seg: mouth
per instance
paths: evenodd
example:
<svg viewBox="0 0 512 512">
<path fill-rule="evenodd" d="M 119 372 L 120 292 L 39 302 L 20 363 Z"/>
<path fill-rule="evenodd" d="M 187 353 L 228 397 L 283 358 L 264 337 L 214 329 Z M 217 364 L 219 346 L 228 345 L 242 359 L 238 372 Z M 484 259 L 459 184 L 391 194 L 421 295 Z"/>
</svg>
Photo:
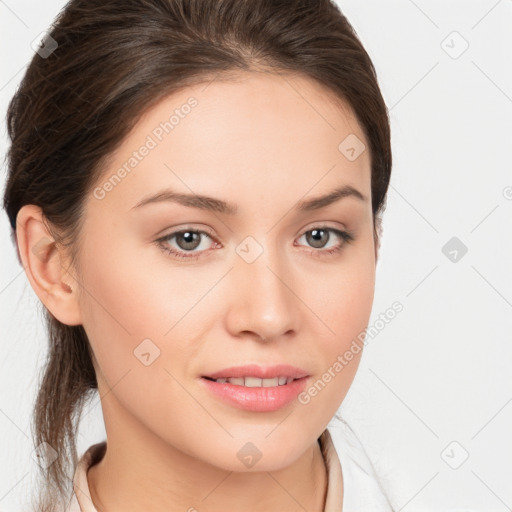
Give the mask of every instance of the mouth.
<svg viewBox="0 0 512 512">
<path fill-rule="evenodd" d="M 221 401 L 237 408 L 253 412 L 273 412 L 290 405 L 297 399 L 297 395 L 303 391 L 310 376 L 305 370 L 288 364 L 279 364 L 271 366 L 261 366 L 257 364 L 250 364 L 239 366 L 234 366 L 204 375 L 200 379 L 209 393 Z"/>
<path fill-rule="evenodd" d="M 203 378 L 221 383 L 229 382 L 230 384 L 248 387 L 272 387 L 285 385 L 302 378 L 309 376 L 308 372 L 300 368 L 287 364 L 281 364 L 270 366 L 261 366 L 257 364 L 248 364 L 250 365 L 236 366 L 227 368 L 214 372 L 203 375 Z"/>
<path fill-rule="evenodd" d="M 274 387 L 287 385 L 296 380 L 300 380 L 300 378 L 296 378 L 283 376 L 279 376 L 272 378 L 260 378 L 252 376 L 246 376 L 244 377 L 218 378 L 216 379 L 209 377 L 202 377 L 205 379 L 222 384 L 227 383 L 237 386 L 248 387 Z"/>
</svg>

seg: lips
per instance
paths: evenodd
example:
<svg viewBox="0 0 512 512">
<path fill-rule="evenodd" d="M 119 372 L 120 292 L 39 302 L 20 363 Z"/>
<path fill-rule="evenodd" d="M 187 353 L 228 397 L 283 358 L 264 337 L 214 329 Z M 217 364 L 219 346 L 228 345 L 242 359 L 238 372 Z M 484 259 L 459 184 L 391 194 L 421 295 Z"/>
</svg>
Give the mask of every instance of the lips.
<svg viewBox="0 0 512 512">
<path fill-rule="evenodd" d="M 248 387 L 272 387 L 286 385 L 298 379 L 289 378 L 282 376 L 271 379 L 261 379 L 261 378 L 246 376 L 248 377 L 238 377 L 224 378 L 212 379 L 209 377 L 202 377 L 208 380 L 219 383 L 229 383 L 233 385 Z"/>
<path fill-rule="evenodd" d="M 221 377 L 216 380 L 206 376 L 199 379 L 202 387 L 215 398 L 230 406 L 250 412 L 274 412 L 291 405 L 308 384 L 309 376 L 295 379 L 290 377 L 291 382 L 287 382 L 283 385 L 276 385 L 266 386 L 271 380 L 262 379 L 262 387 L 253 381 L 249 386 L 236 384 L 230 381 L 244 380 L 246 385 L 248 380 L 256 381 L 260 379 L 254 377 L 240 378 L 234 377 L 225 382 L 226 378 Z M 279 366 L 270 368 L 260 368 L 260 373 L 271 373 L 282 372 L 297 375 L 302 375 L 303 371 L 297 372 L 297 367 L 292 370 L 288 367 Z M 246 367 L 237 367 L 235 372 L 254 372 Z M 225 369 L 212 375 L 232 373 L 233 369 Z"/>
<path fill-rule="evenodd" d="M 272 379 L 280 377 L 285 377 L 288 379 L 300 379 L 309 375 L 308 372 L 300 368 L 286 364 L 283 364 L 271 366 L 260 366 L 256 364 L 247 365 L 227 368 L 211 373 L 202 376 L 212 380 L 219 379 L 223 379 L 248 377 L 252 377 L 260 379 Z"/>
</svg>

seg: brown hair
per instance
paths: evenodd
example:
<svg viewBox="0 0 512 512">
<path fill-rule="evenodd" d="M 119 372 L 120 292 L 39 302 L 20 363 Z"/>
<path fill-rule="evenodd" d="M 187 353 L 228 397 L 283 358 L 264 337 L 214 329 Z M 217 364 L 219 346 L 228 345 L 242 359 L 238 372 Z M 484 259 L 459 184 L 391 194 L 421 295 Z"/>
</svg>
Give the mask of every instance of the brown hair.
<svg viewBox="0 0 512 512">
<path fill-rule="evenodd" d="M 239 71 L 262 70 L 295 73 L 314 79 L 351 108 L 364 131 L 370 147 L 372 202 L 375 241 L 379 244 L 380 215 L 384 209 L 391 170 L 390 128 L 387 109 L 381 94 L 373 64 L 349 22 L 332 0 L 216 0 L 70 0 L 48 32 L 55 43 L 46 45 L 50 51 L 35 54 L 8 109 L 7 120 L 11 144 L 8 154 L 8 175 L 3 204 L 15 234 L 17 213 L 24 204 L 39 205 L 57 243 L 70 248 L 71 264 L 77 265 L 84 200 L 99 179 L 107 159 L 147 109 L 162 98 L 184 87 Z M 75 443 L 82 407 L 97 387 L 90 346 L 83 327 L 63 325 L 45 309 L 44 313 L 49 335 L 49 349 L 33 414 L 34 444 L 48 443 L 57 453 L 57 459 L 42 471 L 44 482 L 37 508 L 41 511 L 55 511 L 57 500 L 70 499 L 72 472 L 78 461 Z"/>
</svg>

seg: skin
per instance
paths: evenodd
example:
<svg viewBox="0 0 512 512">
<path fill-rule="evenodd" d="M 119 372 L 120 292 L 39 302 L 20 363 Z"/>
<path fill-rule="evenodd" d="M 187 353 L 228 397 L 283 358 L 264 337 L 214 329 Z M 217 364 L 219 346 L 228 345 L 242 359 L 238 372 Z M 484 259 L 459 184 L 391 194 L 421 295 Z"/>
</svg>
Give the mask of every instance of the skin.
<svg viewBox="0 0 512 512">
<path fill-rule="evenodd" d="M 308 78 L 255 72 L 240 74 L 237 80 L 217 80 L 172 94 L 151 107 L 112 156 L 100 185 L 122 166 L 159 124 L 193 95 L 199 104 L 118 184 L 100 200 L 91 193 L 86 199 L 79 266 L 68 269 L 67 253 L 52 244 L 52 238 L 43 223 L 40 209 L 28 204 L 18 214 L 18 248 L 31 285 L 45 306 L 64 324 L 84 326 L 93 350 L 108 444 L 105 458 L 87 472 L 91 495 L 97 510 L 209 511 L 322 511 L 328 478 L 317 440 L 343 401 L 355 375 L 361 352 L 306 405 L 295 401 L 276 412 L 248 412 L 223 403 L 203 386 L 200 376 L 233 365 L 290 363 L 309 372 L 308 387 L 317 381 L 367 326 L 373 302 L 377 256 L 373 236 L 369 150 L 350 162 L 337 147 L 351 133 L 369 146 L 356 117 L 324 88 Z M 203 194 L 237 204 L 238 214 L 231 216 L 164 201 L 133 209 L 139 201 L 167 187 L 183 193 Z M 199 246 L 187 251 L 201 256 L 188 260 L 171 256 L 154 241 L 183 228 L 211 231 L 213 238 L 202 236 Z M 297 201 L 317 197 L 347 183 L 365 195 L 366 201 L 349 196 L 315 212 L 294 211 Z M 235 250 L 248 235 L 261 245 L 263 253 L 249 265 Z M 133 352 L 148 337 L 161 353 L 148 367 L 141 363 Z M 242 465 L 236 454 L 250 440 L 263 455 L 251 469 Z M 348 243 L 329 230 L 316 246 L 308 231 L 321 226 L 352 231 L 355 239 Z M 187 253 L 185 240 L 175 237 L 165 242 L 173 249 Z M 340 246 L 340 252 L 331 255 L 324 251 Z"/>
</svg>

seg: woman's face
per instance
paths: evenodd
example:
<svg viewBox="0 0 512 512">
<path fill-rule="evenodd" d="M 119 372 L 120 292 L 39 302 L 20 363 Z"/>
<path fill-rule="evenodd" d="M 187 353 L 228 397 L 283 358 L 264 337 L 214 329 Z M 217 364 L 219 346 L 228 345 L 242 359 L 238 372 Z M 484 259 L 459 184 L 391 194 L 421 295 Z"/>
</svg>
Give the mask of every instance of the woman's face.
<svg viewBox="0 0 512 512">
<path fill-rule="evenodd" d="M 175 93 L 148 110 L 115 153 L 86 203 L 80 261 L 78 309 L 95 357 L 107 435 L 112 438 L 151 440 L 227 470 L 243 471 L 242 456 L 257 454 L 256 470 L 270 470 L 288 466 L 315 442 L 339 407 L 353 379 L 362 352 L 353 350 L 350 363 L 345 354 L 368 324 L 373 300 L 376 264 L 371 203 L 370 157 L 365 137 L 351 111 L 336 106 L 326 91 L 309 79 L 254 73 L 240 75 L 239 81 L 216 80 Z M 289 364 L 305 372 L 308 377 L 279 389 L 273 381 L 257 388 L 215 383 L 204 378 L 227 368 L 251 364 L 266 367 Z M 343 187 L 351 187 L 352 193 L 338 195 L 334 200 L 310 202 Z M 228 390 L 229 399 L 213 390 Z M 347 241 L 341 233 L 346 231 L 354 238 Z M 271 373 L 286 376 L 286 368 Z"/>
</svg>

